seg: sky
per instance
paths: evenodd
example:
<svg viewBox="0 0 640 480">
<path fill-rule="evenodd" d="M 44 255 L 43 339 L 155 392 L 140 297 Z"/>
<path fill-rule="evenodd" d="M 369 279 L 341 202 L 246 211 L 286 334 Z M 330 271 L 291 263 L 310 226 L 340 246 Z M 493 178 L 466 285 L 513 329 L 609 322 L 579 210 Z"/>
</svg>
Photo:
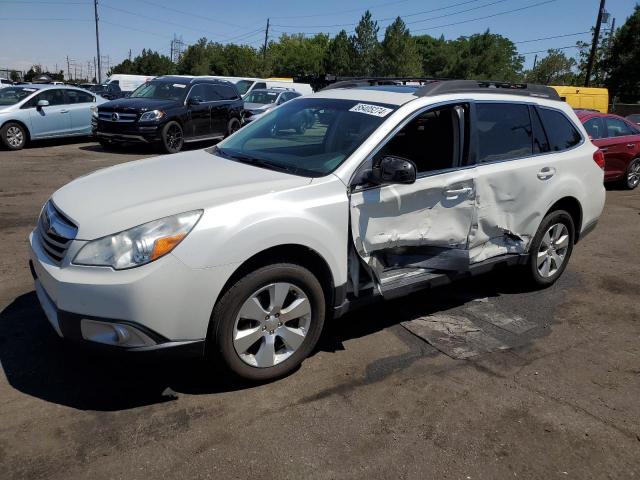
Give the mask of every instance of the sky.
<svg viewBox="0 0 640 480">
<path fill-rule="evenodd" d="M 119 63 L 131 53 L 135 57 L 144 47 L 169 55 L 173 36 L 181 37 L 187 45 L 202 37 L 221 42 L 245 43 L 258 48 L 264 40 L 266 21 L 270 18 L 270 39 L 284 32 L 326 33 L 334 34 L 343 28 L 350 33 L 366 9 L 370 10 L 380 26 L 380 39 L 384 34 L 384 28 L 400 14 L 413 34 L 443 35 L 448 39 L 466 36 L 487 30 L 503 35 L 516 42 L 519 52 L 525 55 L 525 68 L 531 68 L 536 51 L 542 57 L 548 48 L 571 47 L 578 40 L 591 41 L 589 30 L 595 24 L 599 0 L 388 0 L 324 0 L 320 1 L 266 0 L 221 1 L 211 0 L 99 0 L 98 5 L 101 52 L 105 68 Z M 50 70 L 66 70 L 69 57 L 71 73 L 86 73 L 96 54 L 96 47 L 93 0 L 0 0 L 0 68 L 27 70 L 31 65 L 38 64 Z M 606 9 L 619 27 L 633 11 L 636 0 L 606 0 Z M 576 56 L 576 48 L 565 48 L 567 54 Z"/>
</svg>

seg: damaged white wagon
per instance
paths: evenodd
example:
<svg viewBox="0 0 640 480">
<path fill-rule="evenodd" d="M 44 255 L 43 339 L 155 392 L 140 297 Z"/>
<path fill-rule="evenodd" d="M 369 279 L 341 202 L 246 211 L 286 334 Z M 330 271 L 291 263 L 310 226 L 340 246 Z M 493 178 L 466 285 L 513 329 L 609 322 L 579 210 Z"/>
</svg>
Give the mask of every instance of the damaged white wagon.
<svg viewBox="0 0 640 480">
<path fill-rule="evenodd" d="M 55 192 L 43 208 L 37 227 L 30 236 L 32 270 L 38 297 L 53 328 L 63 338 L 130 351 L 174 349 L 201 354 L 239 376 L 256 381 L 289 374 L 313 350 L 327 317 L 342 315 L 355 306 L 380 297 L 388 299 L 510 264 L 513 275 L 524 275 L 540 286 L 552 284 L 563 273 L 575 244 L 594 227 L 604 207 L 603 158 L 570 108 L 553 89 L 539 86 L 470 81 L 386 82 L 362 80 L 335 84 L 321 92 L 287 102 L 212 148 L 126 163 L 79 178 Z"/>
</svg>

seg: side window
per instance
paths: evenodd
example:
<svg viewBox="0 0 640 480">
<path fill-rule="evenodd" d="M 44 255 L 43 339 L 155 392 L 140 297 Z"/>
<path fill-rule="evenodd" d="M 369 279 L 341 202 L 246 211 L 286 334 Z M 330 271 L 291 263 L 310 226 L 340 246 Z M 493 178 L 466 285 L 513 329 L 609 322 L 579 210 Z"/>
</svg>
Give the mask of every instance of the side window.
<svg viewBox="0 0 640 480">
<path fill-rule="evenodd" d="M 580 143 L 581 139 L 580 133 L 565 115 L 558 111 L 546 108 L 539 108 L 540 115 L 549 138 L 551 151 L 560 151 L 568 149 Z"/>
<path fill-rule="evenodd" d="M 529 109 L 530 113 L 532 126 L 533 140 L 533 154 L 549 152 L 550 148 L 547 136 L 542 125 L 539 115 L 535 107 L 531 106 Z"/>
<path fill-rule="evenodd" d="M 238 98 L 238 96 L 235 90 L 232 86 L 223 84 L 224 85 L 220 85 L 216 86 L 217 89 L 220 95 L 222 100 L 234 100 Z"/>
<path fill-rule="evenodd" d="M 189 94 L 189 99 L 195 100 L 199 102 L 211 101 L 207 99 L 207 92 L 206 85 L 202 84 L 195 84 L 192 88 Z"/>
<path fill-rule="evenodd" d="M 616 137 L 634 135 L 634 133 L 631 128 L 627 123 L 620 119 L 612 117 L 606 117 L 605 122 L 606 122 L 607 132 L 609 137 Z"/>
<path fill-rule="evenodd" d="M 523 104 L 493 103 L 478 103 L 476 110 L 477 114 L 476 123 L 478 134 L 478 147 L 479 151 L 478 158 L 479 162 L 489 162 L 519 158 L 529 156 L 533 153 L 533 141 L 532 128 L 528 106 Z"/>
<path fill-rule="evenodd" d="M 254 89 L 266 89 L 267 87 L 265 82 L 260 82 L 255 84 Z"/>
<path fill-rule="evenodd" d="M 465 163 L 461 160 L 467 152 L 462 152 L 467 142 L 463 139 L 465 126 L 468 118 L 468 106 L 452 106 L 424 112 L 411 121 L 390 139 L 377 155 L 376 160 L 386 156 L 396 156 L 411 160 L 416 164 L 418 174 L 433 171 L 453 168 Z"/>
<path fill-rule="evenodd" d="M 65 91 L 67 97 L 67 101 L 66 103 L 70 104 L 87 103 L 91 103 L 94 101 L 94 97 L 87 93 L 77 90 L 69 89 Z"/>
<path fill-rule="evenodd" d="M 41 100 L 45 100 L 49 102 L 49 106 L 64 105 L 65 103 L 65 97 L 64 93 L 62 89 L 48 89 L 43 91 L 39 94 L 34 97 L 22 107 L 27 108 L 36 107 L 38 102 Z"/>
<path fill-rule="evenodd" d="M 205 101 L 209 102 L 222 100 L 222 95 L 219 86 L 211 84 L 202 85 L 205 92 Z"/>
<path fill-rule="evenodd" d="M 587 132 L 591 137 L 593 139 L 600 139 L 606 137 L 606 132 L 603 120 L 601 117 L 593 117 L 584 123 L 585 128 Z"/>
</svg>

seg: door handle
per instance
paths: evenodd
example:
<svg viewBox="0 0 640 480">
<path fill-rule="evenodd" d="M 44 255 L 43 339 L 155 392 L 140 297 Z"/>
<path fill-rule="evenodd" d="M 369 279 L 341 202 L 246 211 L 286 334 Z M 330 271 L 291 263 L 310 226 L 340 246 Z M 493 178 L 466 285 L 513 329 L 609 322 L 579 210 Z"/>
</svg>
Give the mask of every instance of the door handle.
<svg viewBox="0 0 640 480">
<path fill-rule="evenodd" d="M 446 196 L 456 196 L 470 193 L 473 189 L 470 187 L 461 187 L 463 188 L 453 189 L 448 189 L 444 192 Z"/>
<path fill-rule="evenodd" d="M 555 168 L 551 167 L 544 167 L 537 173 L 537 177 L 541 180 L 546 180 L 550 178 L 554 175 L 556 171 Z"/>
<path fill-rule="evenodd" d="M 634 148 L 635 146 L 635 144 L 634 143 L 630 143 L 626 145 L 628 148 Z"/>
<path fill-rule="evenodd" d="M 604 153 L 608 151 L 608 148 L 604 147 L 605 148 L 600 148 L 600 150 Z"/>
<path fill-rule="evenodd" d="M 64 109 L 66 110 L 61 110 L 60 113 L 63 114 L 69 113 L 69 110 Z"/>
</svg>

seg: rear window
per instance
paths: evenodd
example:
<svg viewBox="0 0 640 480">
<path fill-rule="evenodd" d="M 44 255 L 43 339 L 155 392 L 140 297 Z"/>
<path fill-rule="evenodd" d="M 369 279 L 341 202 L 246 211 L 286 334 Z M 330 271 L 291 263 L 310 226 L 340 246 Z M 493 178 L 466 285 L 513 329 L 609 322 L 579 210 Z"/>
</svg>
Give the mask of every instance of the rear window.
<svg viewBox="0 0 640 480">
<path fill-rule="evenodd" d="M 545 108 L 539 108 L 540 115 L 548 138 L 551 151 L 561 151 L 571 148 L 580 143 L 581 139 L 581 135 L 568 118 L 562 113 L 556 110 Z"/>
<path fill-rule="evenodd" d="M 479 162 L 489 162 L 519 158 L 532 155 L 533 151 L 532 130 L 528 106 L 523 104 L 493 103 L 477 103 L 477 121 L 479 156 Z"/>
</svg>

